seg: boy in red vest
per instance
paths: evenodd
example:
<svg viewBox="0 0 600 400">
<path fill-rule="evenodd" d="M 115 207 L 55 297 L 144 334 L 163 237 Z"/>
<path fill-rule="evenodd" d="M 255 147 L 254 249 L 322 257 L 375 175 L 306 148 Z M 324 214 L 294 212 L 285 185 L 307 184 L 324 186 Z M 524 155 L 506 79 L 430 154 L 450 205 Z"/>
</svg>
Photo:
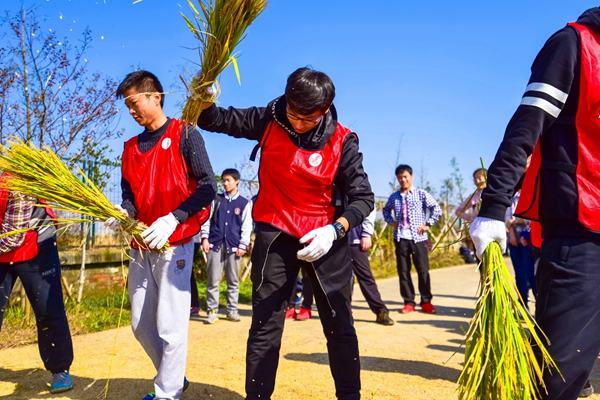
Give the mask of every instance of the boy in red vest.
<svg viewBox="0 0 600 400">
<path fill-rule="evenodd" d="M 526 166 L 528 156 L 532 155 L 531 163 L 524 180 L 516 213 L 520 217 L 540 221 L 543 240 L 535 281 L 537 292 L 535 319 L 550 341 L 549 351 L 561 372 L 545 371 L 544 380 L 548 393 L 540 386 L 542 399 L 574 400 L 581 394 L 588 395 L 594 392 L 587 381 L 600 351 L 600 321 L 598 317 L 600 298 L 600 166 L 599 128 L 600 78 L 597 72 L 600 68 L 600 7 L 587 10 L 579 19 L 551 36 L 534 61 L 530 78 L 520 105 L 508 125 L 504 139 L 488 172 L 487 186 L 482 195 L 482 207 L 471 227 L 471 235 L 480 257 L 490 242 L 497 241 L 504 247 L 506 239 L 503 217 Z"/>
<path fill-rule="evenodd" d="M 273 392 L 286 310 L 300 268 L 307 272 L 311 280 L 321 323 L 327 339 L 330 366 L 338 399 L 353 400 L 360 398 L 360 365 L 357 336 L 354 328 L 349 299 L 351 291 L 352 265 L 346 231 L 360 224 L 374 207 L 374 196 L 362 164 L 362 154 L 358 151 L 358 136 L 338 123 L 334 105 L 335 87 L 327 74 L 302 67 L 289 75 L 284 95 L 274 100 L 265 107 L 251 107 L 246 109 L 207 107 L 197 122 L 202 129 L 258 141 L 261 151 L 259 174 L 260 189 L 253 207 L 253 216 L 256 223 L 256 241 L 252 254 L 253 312 L 247 347 L 246 370 L 246 399 L 270 399 Z M 346 196 L 349 204 L 344 207 Z"/>
<path fill-rule="evenodd" d="M 163 89 L 158 79 L 150 72 L 141 70 L 129 74 L 119 86 L 116 93 L 119 98 L 124 98 L 130 114 L 138 124 L 145 128 L 144 132 L 126 141 L 122 159 L 122 208 L 132 217 L 147 224 L 149 228 L 142 233 L 144 249 L 134 245 L 130 253 L 128 287 L 131 304 L 132 328 L 136 337 L 151 359 L 157 371 L 153 389 L 144 399 L 178 399 L 187 386 L 185 375 L 189 318 L 190 282 L 194 245 L 191 238 L 199 232 L 201 224 L 208 218 L 210 204 L 216 194 L 216 181 L 200 133 L 177 120 L 166 117 L 162 108 L 164 102 Z M 170 246 L 168 251 L 160 252 L 168 239 Z"/>
<path fill-rule="evenodd" d="M 73 384 L 69 371 L 73 358 L 73 349 L 69 327 L 63 301 L 61 281 L 61 269 L 56 243 L 56 229 L 52 219 L 54 215 L 51 209 L 35 206 L 40 202 L 35 199 L 15 192 L 0 191 L 0 235 L 13 231 L 34 228 L 26 232 L 0 238 L 0 328 L 9 297 L 16 279 L 20 278 L 35 315 L 38 333 L 38 348 L 45 367 L 53 375 L 50 392 L 59 393 L 72 389 Z M 5 174 L 0 179 L 7 179 Z"/>
</svg>

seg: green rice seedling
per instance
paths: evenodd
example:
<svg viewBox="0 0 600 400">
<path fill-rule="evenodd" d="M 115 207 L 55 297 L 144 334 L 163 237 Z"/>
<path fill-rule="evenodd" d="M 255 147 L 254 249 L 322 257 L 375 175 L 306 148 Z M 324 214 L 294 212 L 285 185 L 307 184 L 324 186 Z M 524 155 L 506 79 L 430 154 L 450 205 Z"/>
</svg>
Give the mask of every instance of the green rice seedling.
<svg viewBox="0 0 600 400">
<path fill-rule="evenodd" d="M 207 102 L 213 102 L 219 93 L 218 77 L 224 69 L 233 64 L 239 81 L 239 73 L 234 53 L 235 49 L 245 36 L 245 31 L 265 8 L 267 4 L 266 0 L 197 0 L 200 7 L 200 11 L 194 4 L 194 0 L 187 0 L 193 15 L 191 19 L 181 13 L 188 27 L 194 36 L 200 43 L 199 50 L 201 71 L 193 77 L 189 83 L 182 76 L 181 78 L 188 92 L 188 97 L 182 113 L 182 119 L 188 123 L 195 125 Z M 208 88 L 216 88 L 216 93 L 207 92 Z"/>
<path fill-rule="evenodd" d="M 539 329 L 528 311 L 524 307 L 514 281 L 506 265 L 499 245 L 494 241 L 486 248 L 481 266 L 482 276 L 479 298 L 476 304 L 475 313 L 466 336 L 464 366 L 458 382 L 459 388 L 459 400 L 508 400 L 539 399 L 538 381 L 544 390 L 543 377 L 544 368 L 557 368 L 544 344 L 547 339 Z M 542 355 L 541 366 L 534 355 L 532 346 L 537 346 Z"/>
<path fill-rule="evenodd" d="M 32 144 L 28 144 L 17 138 L 11 138 L 6 144 L 0 147 L 0 171 L 9 174 L 9 178 L 1 180 L 0 184 L 5 190 L 18 192 L 49 203 L 37 206 L 49 206 L 54 209 L 87 216 L 100 221 L 113 217 L 120 221 L 122 230 L 133 237 L 134 242 L 142 248 L 147 249 L 140 234 L 147 228 L 145 224 L 132 218 L 115 208 L 101 190 L 75 165 L 68 166 L 48 147 L 38 148 Z M 89 221 L 81 218 L 57 218 L 53 221 L 62 226 Z M 160 251 L 169 249 L 167 243 Z M 15 231 L 7 234 L 21 233 Z"/>
</svg>

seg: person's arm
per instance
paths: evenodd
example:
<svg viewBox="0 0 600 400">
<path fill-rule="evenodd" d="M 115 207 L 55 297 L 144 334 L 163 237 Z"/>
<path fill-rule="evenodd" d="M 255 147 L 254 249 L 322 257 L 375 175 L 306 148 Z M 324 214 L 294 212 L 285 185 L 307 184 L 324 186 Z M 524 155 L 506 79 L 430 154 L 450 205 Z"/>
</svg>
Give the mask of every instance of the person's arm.
<svg viewBox="0 0 600 400">
<path fill-rule="evenodd" d="M 393 218 L 391 213 L 394 208 L 394 195 L 392 194 L 388 199 L 388 200 L 385 205 L 382 209 L 382 215 L 384 219 L 384 221 L 390 224 L 394 222 L 394 218 Z"/>
<path fill-rule="evenodd" d="M 362 234 L 372 236 L 374 231 L 374 225 L 376 217 L 376 209 L 374 208 L 371 212 L 364 220 L 362 224 Z"/>
<path fill-rule="evenodd" d="M 346 230 L 348 231 L 361 223 L 371 212 L 374 208 L 374 194 L 362 164 L 363 157 L 359 150 L 357 137 L 353 134 L 349 134 L 344 142 L 342 150 L 342 155 L 334 183 L 348 200 L 348 205 L 338 220 L 343 224 L 347 220 L 347 225 Z"/>
<path fill-rule="evenodd" d="M 430 211 L 430 215 L 426 222 L 426 226 L 432 226 L 438 221 L 442 214 L 442 211 L 440 206 L 438 203 L 428 192 L 424 191 L 425 195 L 425 204 L 426 208 Z"/>
<path fill-rule="evenodd" d="M 567 27 L 553 35 L 545 44 L 533 63 L 531 76 L 520 105 L 508 124 L 504 138 L 487 173 L 487 186 L 482 195 L 482 205 L 478 216 L 503 221 L 505 208 L 510 206 L 514 190 L 525 170 L 527 157 L 531 155 L 538 138 L 551 126 L 562 110 L 567 100 L 578 65 L 578 35 L 573 28 Z"/>
<path fill-rule="evenodd" d="M 36 202 L 34 198 L 14 192 L 9 192 L 7 207 L 0 230 L 0 235 L 15 231 L 22 230 L 28 228 Z M 25 232 L 7 236 L 0 238 L 0 254 L 5 254 L 17 248 L 23 244 L 26 233 Z"/>
<path fill-rule="evenodd" d="M 181 224 L 188 218 L 211 204 L 217 191 L 216 181 L 212 167 L 207 153 L 205 147 L 203 138 L 197 130 L 193 129 L 186 130 L 184 129 L 181 134 L 182 142 L 182 153 L 187 164 L 190 169 L 193 176 L 196 180 L 197 186 L 195 192 L 187 199 L 182 202 L 172 213 Z"/>
<path fill-rule="evenodd" d="M 262 107 L 252 107 L 245 109 L 240 109 L 232 107 L 226 108 L 219 107 L 213 104 L 202 112 L 197 122 L 200 128 L 207 131 L 223 133 L 236 138 L 242 138 L 260 141 L 268 123 L 272 119 L 266 108 Z"/>
<path fill-rule="evenodd" d="M 135 219 L 137 212 L 135 205 L 134 193 L 133 192 L 130 184 L 123 176 L 121 179 L 122 196 L 122 200 L 121 207 L 127 212 L 130 217 Z"/>
<path fill-rule="evenodd" d="M 252 202 L 249 201 L 242 213 L 242 224 L 241 229 L 240 248 L 246 249 L 249 244 L 251 240 L 252 226 L 253 223 L 251 211 L 252 207 Z"/>
<path fill-rule="evenodd" d="M 252 214 L 251 215 L 252 202 L 249 201 L 242 213 L 242 221 L 240 238 L 240 242 L 237 249 L 242 251 L 244 253 L 238 252 L 237 256 L 242 256 L 246 251 L 249 244 L 250 244 L 253 225 Z"/>
</svg>

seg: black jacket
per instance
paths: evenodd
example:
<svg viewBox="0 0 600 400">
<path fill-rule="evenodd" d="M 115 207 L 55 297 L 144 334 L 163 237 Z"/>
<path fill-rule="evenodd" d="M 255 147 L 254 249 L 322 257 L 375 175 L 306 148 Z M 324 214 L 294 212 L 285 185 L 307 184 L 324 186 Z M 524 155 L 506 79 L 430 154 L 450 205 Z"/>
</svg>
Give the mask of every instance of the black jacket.
<svg viewBox="0 0 600 400">
<path fill-rule="evenodd" d="M 537 56 L 531 68 L 532 73 L 522 101 L 509 123 L 503 140 L 488 173 L 488 184 L 482 195 L 482 205 L 479 215 L 503 221 L 505 211 L 523 174 L 527 160 L 539 138 L 542 159 L 552 164 L 562 163 L 576 165 L 578 157 L 577 135 L 575 125 L 575 118 L 578 106 L 580 81 L 580 41 L 578 32 L 568 25 L 551 36 Z M 540 175 L 539 215 L 544 237 L 559 236 L 579 236 L 594 237 L 598 234 L 591 232 L 578 222 L 578 198 L 575 174 L 552 168 L 541 168 Z M 592 8 L 583 13 L 577 22 L 600 33 L 600 8 Z"/>
<path fill-rule="evenodd" d="M 286 106 L 284 97 L 280 97 L 269 103 L 267 107 L 253 107 L 245 109 L 229 108 L 221 108 L 214 105 L 203 111 L 198 121 L 199 127 L 208 131 L 224 133 L 234 137 L 260 141 L 269 123 L 274 120 L 287 132 L 291 141 L 300 148 L 308 150 L 318 150 L 323 148 L 336 129 L 337 121 L 337 114 L 333 104 L 329 111 L 317 126 L 309 132 L 300 135 L 295 132 L 286 117 Z M 374 207 L 374 196 L 367 176 L 362 165 L 362 156 L 358 148 L 358 141 L 355 135 L 348 135 L 342 149 L 342 156 L 338 170 L 334 180 L 334 192 L 331 197 L 338 200 L 339 211 L 335 214 L 337 219 L 340 215 L 347 219 L 350 225 L 350 229 L 362 223 L 363 219 L 370 214 Z M 343 208 L 344 200 L 347 196 L 348 200 L 347 207 Z"/>
</svg>

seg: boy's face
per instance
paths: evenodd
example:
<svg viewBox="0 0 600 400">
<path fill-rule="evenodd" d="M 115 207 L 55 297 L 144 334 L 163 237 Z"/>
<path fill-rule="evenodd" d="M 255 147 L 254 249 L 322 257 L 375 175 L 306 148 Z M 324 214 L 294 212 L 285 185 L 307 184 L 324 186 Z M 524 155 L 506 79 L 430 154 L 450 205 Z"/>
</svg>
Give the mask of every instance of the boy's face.
<svg viewBox="0 0 600 400">
<path fill-rule="evenodd" d="M 146 127 L 155 121 L 157 117 L 161 115 L 162 109 L 160 103 L 160 94 L 156 93 L 151 94 L 139 93 L 136 88 L 131 88 L 124 92 L 125 104 L 129 110 L 130 114 L 139 125 Z"/>
<path fill-rule="evenodd" d="M 397 175 L 397 178 L 401 188 L 407 190 L 411 188 L 413 179 L 413 175 L 412 175 L 407 171 L 405 171 Z"/>
<path fill-rule="evenodd" d="M 484 189 L 486 187 L 484 174 L 483 173 L 482 171 L 477 171 L 474 175 L 473 181 L 476 187 L 477 186 L 480 184 L 482 184 L 480 187 L 480 189 Z"/>
<path fill-rule="evenodd" d="M 239 180 L 235 180 L 232 176 L 227 175 L 223 175 L 225 176 L 222 176 L 222 183 L 223 187 L 228 194 L 236 191 L 239 183 Z"/>
</svg>

